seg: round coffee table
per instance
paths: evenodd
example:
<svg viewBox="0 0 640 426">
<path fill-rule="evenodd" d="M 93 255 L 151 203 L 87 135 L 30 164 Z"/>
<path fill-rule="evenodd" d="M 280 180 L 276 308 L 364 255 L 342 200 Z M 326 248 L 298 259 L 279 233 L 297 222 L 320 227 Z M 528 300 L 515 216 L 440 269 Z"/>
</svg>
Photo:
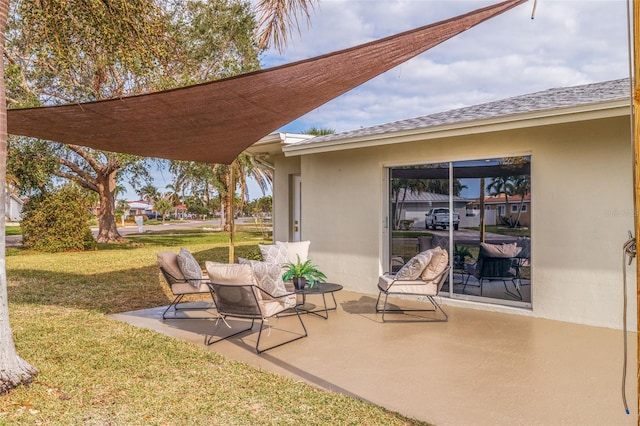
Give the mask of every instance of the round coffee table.
<svg viewBox="0 0 640 426">
<path fill-rule="evenodd" d="M 315 315 L 328 320 L 328 311 L 337 309 L 337 305 L 334 293 L 343 289 L 343 286 L 335 283 L 318 283 L 311 287 L 306 286 L 302 289 L 296 289 L 294 293 L 302 295 L 302 303 L 296 306 L 298 309 L 307 313 Z M 310 309 L 305 308 L 306 297 L 310 295 L 322 295 L 324 308 L 316 309 L 314 304 Z M 333 300 L 333 307 L 327 307 L 326 294 L 330 294 Z M 324 315 L 320 314 L 324 311 Z"/>
</svg>

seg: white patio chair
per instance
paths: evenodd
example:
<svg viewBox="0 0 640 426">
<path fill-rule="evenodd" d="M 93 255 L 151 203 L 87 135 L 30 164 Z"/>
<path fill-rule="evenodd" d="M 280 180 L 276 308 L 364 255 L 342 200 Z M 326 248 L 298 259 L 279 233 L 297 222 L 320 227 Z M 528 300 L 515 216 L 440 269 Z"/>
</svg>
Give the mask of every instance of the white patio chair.
<svg viewBox="0 0 640 426">
<path fill-rule="evenodd" d="M 376 303 L 376 313 L 382 313 L 382 321 L 387 323 L 386 314 L 404 314 L 412 312 L 441 312 L 439 316 L 434 317 L 415 316 L 410 319 L 406 317 L 397 321 L 447 322 L 449 317 L 434 298 L 439 293 L 447 279 L 450 268 L 448 264 L 448 252 L 439 247 L 420 253 L 405 264 L 402 269 L 395 274 L 385 274 L 379 277 L 378 284 L 379 294 Z M 390 295 L 401 296 L 416 296 L 427 299 L 432 306 L 424 309 L 412 308 L 389 308 L 388 298 Z M 380 307 L 380 299 L 384 293 L 384 302 Z"/>
</svg>

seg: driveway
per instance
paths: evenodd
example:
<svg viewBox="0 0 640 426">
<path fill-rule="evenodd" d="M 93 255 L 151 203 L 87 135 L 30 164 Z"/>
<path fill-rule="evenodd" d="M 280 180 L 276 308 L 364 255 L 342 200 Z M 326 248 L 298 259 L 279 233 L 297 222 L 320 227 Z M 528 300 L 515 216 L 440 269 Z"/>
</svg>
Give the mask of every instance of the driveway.
<svg viewBox="0 0 640 426">
<path fill-rule="evenodd" d="M 477 244 L 480 240 L 480 235 L 479 231 L 461 228 L 454 232 L 454 242 L 461 244 Z M 485 235 L 485 242 L 495 244 L 515 242 L 517 237 L 506 235 L 491 233 L 487 232 Z M 448 238 L 449 234 L 449 229 L 442 230 L 429 230 L 428 232 L 434 235 Z"/>
</svg>

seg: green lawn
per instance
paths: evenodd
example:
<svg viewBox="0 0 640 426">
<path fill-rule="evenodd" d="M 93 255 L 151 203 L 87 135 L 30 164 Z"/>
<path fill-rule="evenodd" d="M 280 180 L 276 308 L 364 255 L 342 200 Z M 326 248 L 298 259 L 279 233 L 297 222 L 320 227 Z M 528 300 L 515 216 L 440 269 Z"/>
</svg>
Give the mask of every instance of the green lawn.
<svg viewBox="0 0 640 426">
<path fill-rule="evenodd" d="M 491 233 L 512 236 L 518 237 L 521 236 L 525 236 L 529 237 L 531 234 L 530 228 L 510 228 L 502 226 L 498 226 L 492 225 L 494 226 L 485 226 L 485 230 L 487 233 Z M 470 227 L 466 229 L 479 231 L 479 227 Z"/>
<path fill-rule="evenodd" d="M 109 319 L 105 314 L 163 305 L 170 303 L 170 294 L 158 273 L 156 253 L 187 247 L 201 263 L 205 260 L 226 261 L 228 234 L 203 232 L 196 234 L 148 234 L 130 237 L 130 244 L 102 246 L 99 251 L 78 253 L 46 254 L 10 249 L 7 254 L 8 287 L 11 322 L 18 353 L 41 371 L 30 386 L 18 388 L 0 398 L 0 425 L 279 425 L 283 424 L 326 425 L 413 425 L 424 424 L 351 397 L 324 391 L 295 380 L 278 376 L 223 357 L 210 350 Z M 264 242 L 262 233 L 239 232 L 236 238 L 236 256 L 251 256 L 257 252 L 257 244 Z"/>
<path fill-rule="evenodd" d="M 20 226 L 12 225 L 10 226 L 6 226 L 6 229 L 5 234 L 9 236 L 17 235 L 21 235 L 21 230 Z"/>
</svg>

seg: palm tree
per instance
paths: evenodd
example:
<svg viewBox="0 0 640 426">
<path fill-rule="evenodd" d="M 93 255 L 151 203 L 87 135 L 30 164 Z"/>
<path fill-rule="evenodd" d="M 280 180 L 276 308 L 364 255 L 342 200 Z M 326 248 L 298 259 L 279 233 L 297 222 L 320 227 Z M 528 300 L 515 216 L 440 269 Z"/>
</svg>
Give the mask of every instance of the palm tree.
<svg viewBox="0 0 640 426">
<path fill-rule="evenodd" d="M 247 179 L 252 178 L 258 185 L 263 195 L 265 195 L 267 191 L 271 186 L 273 182 L 273 169 L 268 165 L 258 160 L 253 156 L 246 154 L 242 154 L 234 161 L 237 163 L 236 180 L 241 191 L 240 198 L 243 203 L 249 200 L 249 195 L 247 187 Z"/>
<path fill-rule="evenodd" d="M 146 185 L 135 192 L 141 197 L 141 199 L 149 203 L 153 202 L 161 198 L 161 195 L 156 187 L 152 185 Z"/>
<path fill-rule="evenodd" d="M 407 193 L 418 194 L 424 191 L 424 186 L 421 180 L 401 178 L 396 178 L 392 180 L 392 196 L 394 200 L 393 206 L 395 210 L 393 213 L 393 229 L 399 229 L 400 219 L 403 211 Z"/>
<path fill-rule="evenodd" d="M 509 195 L 513 195 L 514 191 L 514 187 L 511 181 L 511 177 L 497 177 L 492 179 L 489 183 L 486 188 L 490 196 L 498 197 L 504 193 L 505 198 L 505 202 L 506 208 L 504 217 L 508 223 L 509 227 L 513 227 L 513 222 L 510 213 Z"/>
<path fill-rule="evenodd" d="M 293 28 L 299 30 L 299 17 L 302 16 L 309 24 L 310 13 L 314 5 L 314 0 L 293 0 L 289 1 L 275 0 L 260 0 L 256 6 L 256 10 L 258 17 L 258 32 L 257 37 L 260 48 L 265 48 L 269 45 L 275 47 L 278 51 L 282 52 L 288 41 L 288 36 Z"/>
<path fill-rule="evenodd" d="M 181 188 L 180 184 L 182 179 L 176 179 L 175 184 L 169 184 L 164 188 L 168 190 L 165 194 L 165 198 L 171 205 L 174 209 L 174 215 L 177 215 L 178 210 L 178 206 L 182 204 L 182 200 L 184 199 L 184 194 L 181 194 Z"/>
<path fill-rule="evenodd" d="M 524 175 L 518 176 L 513 178 L 514 194 L 520 196 L 521 198 L 516 219 L 514 223 L 516 227 L 519 222 L 521 215 L 526 196 L 530 193 L 531 187 L 530 175 Z"/>
<path fill-rule="evenodd" d="M 154 207 L 156 211 L 162 215 L 162 221 L 164 224 L 166 214 L 170 212 L 173 207 L 170 202 L 166 199 L 162 198 L 158 200 L 155 203 Z"/>
<path fill-rule="evenodd" d="M 336 132 L 334 129 L 326 128 L 318 128 L 314 126 L 307 130 L 303 132 L 303 133 L 316 136 L 324 136 L 328 135 L 333 134 Z"/>
</svg>

